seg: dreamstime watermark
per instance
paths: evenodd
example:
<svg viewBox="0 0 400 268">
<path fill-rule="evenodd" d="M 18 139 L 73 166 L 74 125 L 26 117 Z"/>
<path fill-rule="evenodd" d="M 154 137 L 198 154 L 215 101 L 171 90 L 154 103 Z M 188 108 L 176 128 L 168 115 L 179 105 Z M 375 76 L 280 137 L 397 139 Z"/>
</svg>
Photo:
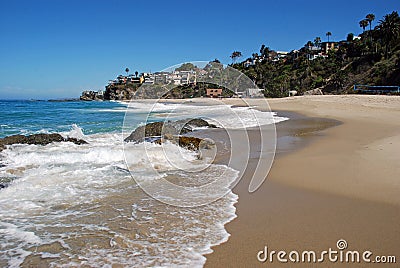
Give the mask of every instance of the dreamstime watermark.
<svg viewBox="0 0 400 268">
<path fill-rule="evenodd" d="M 362 252 L 357 250 L 349 250 L 347 240 L 341 239 L 336 242 L 336 248 L 331 248 L 321 251 L 305 250 L 303 251 L 293 250 L 289 252 L 282 250 L 278 251 L 274 250 L 269 250 L 268 246 L 265 246 L 264 249 L 257 253 L 257 261 L 264 263 L 268 262 L 271 263 L 275 262 L 284 263 L 323 263 L 323 262 L 340 263 L 396 263 L 396 255 L 374 255 L 372 251 L 367 250 Z"/>
<path fill-rule="evenodd" d="M 134 180 L 147 194 L 160 201 L 171 205 L 183 207 L 192 207 L 204 205 L 213 202 L 226 195 L 240 180 L 245 172 L 250 177 L 248 191 L 252 192 L 256 191 L 266 179 L 275 156 L 276 140 L 275 120 L 268 103 L 264 98 L 259 98 L 256 111 L 244 98 L 237 99 L 235 106 L 229 105 L 222 99 L 218 98 L 197 99 L 197 103 L 193 103 L 191 99 L 181 99 L 167 100 L 175 96 L 177 87 L 187 86 L 196 96 L 205 95 L 206 86 L 221 94 L 239 95 L 251 89 L 254 91 L 257 87 L 251 79 L 239 71 L 235 69 L 217 62 L 192 62 L 173 66 L 155 74 L 150 74 L 148 78 L 136 91 L 132 97 L 125 114 L 123 130 L 124 138 L 128 137 L 137 126 L 138 111 L 147 115 L 142 125 L 157 121 L 163 122 L 161 133 L 157 133 L 158 137 L 154 137 L 151 128 L 156 126 L 143 127 L 139 132 L 134 134 L 135 141 L 148 141 L 152 138 L 157 140 L 157 147 L 151 142 L 124 143 L 124 155 L 127 166 Z M 191 119 L 201 118 L 217 126 L 220 131 L 224 132 L 228 140 L 223 142 L 229 145 L 229 161 L 226 167 L 215 164 L 215 159 L 220 152 L 215 148 L 210 149 L 208 145 L 220 142 L 209 139 L 198 146 L 199 157 L 195 159 L 188 157 L 187 151 L 171 146 L 171 141 L 181 141 L 181 137 L 191 128 Z M 257 152 L 251 152 L 251 140 L 247 129 L 250 125 L 259 146 Z M 246 171 L 250 158 L 257 160 L 251 171 Z M 176 177 L 188 178 L 189 184 L 178 182 Z M 190 66 L 195 68 L 182 70 L 181 66 Z M 205 179 L 205 174 L 212 175 L 212 179 Z M 261 122 L 270 122 L 261 127 Z M 148 168 L 143 171 L 143 165 Z"/>
</svg>

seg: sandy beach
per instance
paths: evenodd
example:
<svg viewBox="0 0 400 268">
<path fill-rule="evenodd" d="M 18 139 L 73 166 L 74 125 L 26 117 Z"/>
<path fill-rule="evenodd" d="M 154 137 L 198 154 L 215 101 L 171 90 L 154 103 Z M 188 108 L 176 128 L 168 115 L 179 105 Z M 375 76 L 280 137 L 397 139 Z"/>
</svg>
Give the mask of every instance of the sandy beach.
<svg viewBox="0 0 400 268">
<path fill-rule="evenodd" d="M 285 267 L 289 266 L 304 267 L 368 267 L 374 265 L 385 267 L 397 267 L 400 260 L 400 170 L 400 97 L 345 95 L 341 96 L 323 96 L 295 97 L 268 100 L 272 110 L 277 111 L 279 115 L 288 112 L 291 120 L 277 124 L 278 143 L 277 156 L 267 179 L 259 190 L 251 194 L 247 191 L 249 180 L 246 175 L 233 190 L 239 195 L 239 201 L 236 205 L 238 217 L 225 226 L 231 235 L 228 242 L 213 248 L 214 252 L 207 256 L 206 267 Z M 312 250 L 319 252 L 332 248 L 337 250 L 336 242 L 341 239 L 347 240 L 347 250 L 371 251 L 373 261 L 376 256 L 396 256 L 397 264 L 357 263 L 330 262 L 326 260 L 319 263 L 281 263 L 276 260 L 263 263 L 257 260 L 257 253 L 267 246 L 269 250 L 301 251 Z M 287 142 L 282 142 L 286 136 L 295 137 L 293 146 L 287 147 Z M 249 104 L 257 106 L 262 100 L 250 99 Z M 236 105 L 239 100 L 227 99 L 226 103 Z M 337 122 L 328 126 L 323 118 Z M 254 164 L 250 158 L 250 166 Z"/>
<path fill-rule="evenodd" d="M 215 140 L 216 149 L 213 145 L 199 155 L 186 150 L 179 154 L 169 142 L 165 146 L 122 143 L 120 131 L 84 135 L 80 127 L 75 125 L 64 133 L 84 138 L 87 144 L 52 143 L 45 146 L 15 144 L 3 151 L 5 160 L 1 174 L 17 176 L 10 185 L 0 191 L 1 230 L 5 255 L 0 253 L 0 267 L 204 267 L 268 267 L 398 267 L 400 248 L 400 169 L 398 164 L 400 160 L 400 97 L 343 95 L 298 97 L 268 100 L 274 115 L 254 110 L 270 111 L 264 99 L 213 99 L 209 98 L 158 100 L 162 103 L 174 103 L 174 114 L 184 117 L 203 116 L 221 124 L 219 128 L 202 128 L 187 134 Z M 153 177 L 153 171 L 161 169 L 171 183 L 187 185 L 225 179 L 229 186 L 242 170 L 244 176 L 232 190 L 224 188 L 218 200 L 207 205 L 187 208 L 163 203 L 148 194 L 132 180 L 132 176 Z M 35 114 L 29 121 L 41 123 L 44 118 L 52 119 L 55 112 L 68 113 L 84 128 L 89 127 L 85 122 L 101 122 L 105 119 L 94 112 L 91 116 L 76 108 L 107 111 L 107 117 L 113 118 L 107 126 L 111 128 L 128 113 L 136 125 L 146 118 L 155 100 L 135 101 L 135 112 L 126 113 L 126 104 L 107 102 L 49 104 L 45 102 L 14 102 L 6 105 L 21 106 Z M 366 251 L 371 262 L 350 263 L 340 260 L 333 261 L 327 255 L 319 262 L 324 251 L 346 254 L 356 252 L 362 257 Z M 267 178 L 256 192 L 248 193 L 249 185 L 257 166 Z M 202 159 L 213 161 L 210 169 L 193 172 L 191 163 Z M 373 263 L 377 257 L 396 258 L 397 263 Z M 163 107 L 154 114 L 154 119 L 165 118 L 168 109 Z M 303 253 L 316 252 L 316 260 L 303 261 Z M 302 255 L 296 263 L 288 258 L 293 252 Z M 268 174 L 268 170 L 277 140 L 275 160 Z M 288 263 L 278 260 L 278 252 L 286 253 L 283 257 Z M 127 162 L 135 169 L 133 175 L 126 169 Z M 208 189 L 204 196 L 209 197 L 215 189 Z M 232 106 L 212 107 L 223 102 Z M 177 165 L 190 168 L 176 170 Z M 161 189 L 160 184 L 156 183 L 153 189 Z M 58 129 L 59 121 L 51 127 Z M 279 124 L 271 124 L 272 118 Z M 164 160 L 165 152 L 170 152 Z"/>
</svg>

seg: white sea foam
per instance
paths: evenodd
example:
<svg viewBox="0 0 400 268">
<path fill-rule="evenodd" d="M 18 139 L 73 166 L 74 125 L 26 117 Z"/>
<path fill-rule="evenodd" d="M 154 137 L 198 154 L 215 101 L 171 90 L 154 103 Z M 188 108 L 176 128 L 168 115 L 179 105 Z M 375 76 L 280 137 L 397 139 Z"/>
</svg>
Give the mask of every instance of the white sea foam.
<svg viewBox="0 0 400 268">
<path fill-rule="evenodd" d="M 10 247 L 10 250 L 3 253 L 7 254 L 9 259 L 8 262 L 9 267 L 20 267 L 20 266 L 25 258 L 30 255 L 30 252 L 25 249 L 31 246 L 38 245 L 43 241 L 31 231 L 26 231 L 13 224 L 5 222 L 0 221 L 0 233 L 2 238 L 0 247 L 5 248 Z M 19 245 L 15 248 L 14 244 Z"/>
<path fill-rule="evenodd" d="M 195 105 L 191 103 L 185 103 L 181 104 L 177 103 L 161 103 L 139 102 L 130 102 L 127 111 L 126 120 L 130 119 L 130 113 L 152 113 L 152 117 L 167 118 L 170 120 L 184 118 L 200 117 L 220 127 L 231 129 L 236 129 L 253 127 L 275 123 L 287 120 L 289 119 L 285 117 L 280 117 L 274 112 L 263 112 L 256 109 L 256 107 L 238 107 L 219 103 L 216 101 L 215 105 Z"/>
<path fill-rule="evenodd" d="M 13 267 L 19 267 L 29 255 L 34 254 L 48 260 L 55 266 L 87 265 L 95 267 L 119 263 L 129 266 L 158 265 L 162 266 L 177 265 L 203 266 L 205 259 L 202 255 L 210 252 L 210 246 L 226 240 L 228 235 L 223 226 L 225 222 L 235 217 L 233 205 L 236 201 L 237 196 L 231 193 L 216 203 L 202 209 L 203 211 L 164 206 L 142 194 L 132 197 L 132 211 L 118 219 L 129 219 L 149 229 L 146 234 L 139 233 L 133 239 L 121 233 L 114 227 L 102 227 L 101 222 L 91 224 L 89 219 L 105 207 L 113 204 L 102 204 L 110 196 L 117 195 L 129 188 L 138 189 L 128 172 L 124 160 L 123 143 L 121 134 L 104 134 L 84 135 L 80 128 L 75 124 L 69 132 L 61 133 L 66 137 L 84 138 L 90 144 L 76 145 L 72 143 L 53 143 L 45 146 L 31 145 L 12 145 L 2 152 L 6 166 L 0 168 L 0 176 L 17 176 L 10 186 L 0 191 L 0 232 L 2 236 L 0 247 L 4 253 L 0 258 L 0 263 Z M 153 168 L 164 174 L 195 165 L 198 160 L 195 153 L 181 148 L 171 143 L 165 143 L 164 147 L 154 144 L 146 144 L 147 154 L 143 150 L 143 144 L 126 144 L 125 149 L 132 157 L 130 162 L 134 177 L 145 179 L 160 178 L 153 176 Z M 112 244 L 112 250 L 108 247 L 87 248 L 75 252 L 72 237 L 76 240 L 88 231 L 96 235 L 109 234 L 108 245 Z M 153 226 L 155 221 L 160 221 L 160 217 L 171 223 L 181 220 L 191 225 L 190 229 L 181 229 L 177 226 L 167 233 Z M 65 254 L 43 251 L 31 252 L 31 246 L 49 245 L 56 243 L 61 244 Z M 216 170 L 229 168 L 222 166 L 215 166 Z M 169 151 L 168 157 L 164 157 L 164 150 Z M 121 248 L 120 241 L 124 241 L 125 248 Z M 77 211 L 77 207 L 88 209 Z M 232 176 L 236 173 L 228 173 Z M 203 222 L 203 218 L 209 222 Z"/>
<path fill-rule="evenodd" d="M 77 125 L 75 124 L 73 124 L 70 131 L 68 132 L 60 133 L 65 137 L 80 139 L 84 139 L 85 137 L 85 136 L 82 129 Z"/>
<path fill-rule="evenodd" d="M 19 267 L 31 253 L 48 260 L 52 266 L 65 267 L 86 265 L 94 267 L 107 267 L 117 263 L 127 266 L 151 266 L 155 267 L 178 266 L 202 267 L 206 261 L 204 255 L 211 252 L 211 247 L 226 241 L 229 236 L 223 225 L 236 217 L 234 204 L 238 197 L 230 191 L 222 198 L 205 206 L 194 208 L 178 208 L 162 204 L 144 194 L 132 179 L 125 163 L 126 159 L 135 179 L 143 181 L 157 180 L 172 175 L 200 182 L 206 182 L 212 179 L 225 177 L 228 182 L 236 179 L 238 172 L 222 165 L 212 165 L 202 173 L 189 173 L 184 171 L 201 167 L 203 163 L 197 157 L 196 153 L 182 149 L 171 143 L 166 143 L 162 146 L 149 143 L 123 145 L 123 135 L 116 133 L 85 135 L 77 125 L 73 125 L 70 131 L 60 133 L 65 137 L 70 137 L 87 140 L 89 144 L 77 145 L 70 143 L 53 143 L 45 146 L 29 145 L 12 145 L 1 152 L 6 167 L 0 167 L 0 176 L 17 177 L 10 186 L 0 191 L 0 248 L 4 253 L 0 258 L 0 266 Z M 174 119 L 201 117 L 224 128 L 245 128 L 287 120 L 272 113 L 261 112 L 249 107 L 234 107 L 223 105 L 195 106 L 189 103 L 183 104 L 167 104 L 159 103 L 154 106 L 148 103 L 135 102 L 130 104 L 128 108 L 115 107 L 114 112 L 127 112 L 127 120 L 136 113 L 145 114 L 152 111 L 152 120 L 164 118 Z M 56 244 L 60 246 L 63 253 L 37 249 L 32 253 L 32 247 Z M 105 243 L 92 245 L 85 242 L 84 249 L 78 240 L 86 241 L 92 236 L 100 239 L 105 239 Z M 119 203 L 113 200 L 120 195 L 124 196 Z M 124 202 L 131 203 L 129 212 Z M 196 114 L 192 115 L 195 107 Z"/>
</svg>

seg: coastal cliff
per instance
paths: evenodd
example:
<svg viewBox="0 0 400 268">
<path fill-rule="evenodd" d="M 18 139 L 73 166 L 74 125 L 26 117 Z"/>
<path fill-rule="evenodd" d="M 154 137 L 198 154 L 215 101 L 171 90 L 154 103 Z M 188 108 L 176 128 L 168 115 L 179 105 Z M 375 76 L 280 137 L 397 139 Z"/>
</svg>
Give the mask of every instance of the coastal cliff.
<svg viewBox="0 0 400 268">
<path fill-rule="evenodd" d="M 124 84 L 120 85 L 107 85 L 105 89 L 105 91 L 83 91 L 81 97 L 80 95 L 80 100 L 87 101 L 91 101 L 114 100 L 128 100 L 132 98 L 138 87 L 138 85 L 134 84 Z"/>
<path fill-rule="evenodd" d="M 140 85 L 141 84 L 125 84 L 121 85 L 108 85 L 105 90 L 104 97 L 105 100 L 127 100 L 131 99 L 136 91 Z"/>
</svg>

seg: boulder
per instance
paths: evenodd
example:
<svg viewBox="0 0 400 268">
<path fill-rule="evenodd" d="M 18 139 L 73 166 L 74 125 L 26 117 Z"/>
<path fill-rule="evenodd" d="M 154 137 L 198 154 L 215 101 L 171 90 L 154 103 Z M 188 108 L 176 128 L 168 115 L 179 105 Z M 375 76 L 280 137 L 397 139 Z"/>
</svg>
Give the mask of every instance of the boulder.
<svg viewBox="0 0 400 268">
<path fill-rule="evenodd" d="M 0 177 L 0 189 L 2 189 L 8 187 L 11 182 L 16 178 L 13 177 Z"/>
<path fill-rule="evenodd" d="M 152 123 L 149 123 L 144 126 L 141 126 L 135 129 L 128 137 L 123 140 L 126 142 L 142 142 L 145 138 L 152 137 L 161 137 L 163 132 L 164 133 L 174 133 L 176 132 L 175 128 L 174 128 L 167 123 L 169 122 L 163 123 L 165 122 L 156 122 Z"/>
<path fill-rule="evenodd" d="M 174 136 L 166 134 L 163 138 L 159 138 L 153 141 L 157 144 L 161 144 L 166 141 L 169 141 L 182 147 L 188 150 L 196 151 L 200 149 L 211 149 L 215 144 L 212 140 L 208 139 L 203 139 L 195 137 L 189 136 Z"/>
<path fill-rule="evenodd" d="M 206 120 L 199 118 L 194 118 L 196 119 L 184 120 L 178 120 L 177 123 L 180 124 L 178 123 L 182 124 L 182 122 L 187 129 L 189 129 L 190 128 L 192 132 L 193 128 L 200 127 L 218 128 L 213 124 L 209 124 Z"/>
<path fill-rule="evenodd" d="M 180 136 L 179 139 L 178 145 L 184 148 L 189 150 L 196 151 L 200 149 L 211 149 L 212 146 L 215 145 L 215 144 L 206 139 L 203 139 L 195 137 Z"/>
<path fill-rule="evenodd" d="M 179 137 L 173 137 L 173 139 L 167 139 L 170 140 L 174 143 L 178 144 L 181 147 L 186 148 L 184 149 L 195 151 L 199 149 L 202 139 L 195 137 L 177 136 Z"/>
<path fill-rule="evenodd" d="M 205 127 L 216 128 L 216 125 L 210 124 L 206 121 L 202 119 L 190 119 L 188 120 L 184 120 L 161 122 L 157 122 L 149 123 L 144 126 L 141 126 L 135 129 L 124 141 L 127 142 L 141 142 L 145 140 L 150 140 L 147 138 L 156 137 L 160 137 L 168 135 L 177 136 L 188 133 L 193 131 L 194 128 L 199 127 Z"/>
<path fill-rule="evenodd" d="M 14 135 L 10 136 L 0 139 L 0 151 L 5 149 L 5 145 L 20 144 L 28 144 L 45 145 L 49 144 L 53 142 L 71 142 L 79 145 L 83 144 L 87 144 L 87 142 L 86 141 L 74 138 L 65 138 L 59 134 L 55 133 L 51 134 L 35 134 L 26 136 L 22 135 Z"/>
</svg>

